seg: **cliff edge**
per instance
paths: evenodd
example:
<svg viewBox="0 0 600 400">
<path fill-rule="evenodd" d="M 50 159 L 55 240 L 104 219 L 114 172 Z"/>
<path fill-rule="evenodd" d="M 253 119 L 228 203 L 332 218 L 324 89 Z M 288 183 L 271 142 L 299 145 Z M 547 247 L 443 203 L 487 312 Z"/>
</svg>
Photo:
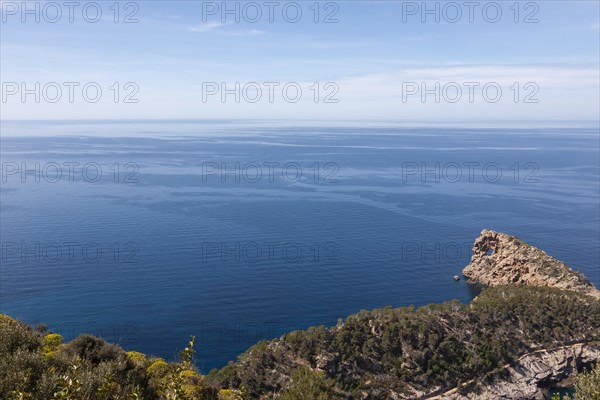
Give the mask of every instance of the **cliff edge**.
<svg viewBox="0 0 600 400">
<path fill-rule="evenodd" d="M 462 384 L 460 388 L 457 388 L 427 400 L 486 400 L 509 399 L 548 399 L 550 387 L 560 387 L 565 382 L 572 382 L 572 377 L 581 369 L 581 365 L 593 365 L 600 357 L 600 344 L 577 344 L 560 347 L 555 349 L 544 349 L 531 352 L 522 356 L 514 363 L 502 366 L 487 374 Z"/>
<path fill-rule="evenodd" d="M 530 245 L 511 235 L 490 230 L 483 230 L 474 243 L 472 256 L 469 264 L 464 268 L 463 273 L 468 279 L 470 283 L 479 283 L 487 286 L 508 285 L 525 285 L 554 287 L 559 289 L 575 291 L 600 299 L 600 291 L 583 275 L 573 270 L 564 263 L 550 256 L 542 250 Z"/>
</svg>

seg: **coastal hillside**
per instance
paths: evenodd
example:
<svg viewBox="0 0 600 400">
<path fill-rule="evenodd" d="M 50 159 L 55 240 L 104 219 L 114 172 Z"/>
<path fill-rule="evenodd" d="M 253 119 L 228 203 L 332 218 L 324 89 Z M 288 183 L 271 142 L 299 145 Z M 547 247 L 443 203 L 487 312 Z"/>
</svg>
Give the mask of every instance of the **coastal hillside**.
<svg viewBox="0 0 600 400">
<path fill-rule="evenodd" d="M 390 308 L 361 312 L 351 316 L 333 328 L 319 327 L 291 333 L 278 340 L 262 343 L 250 349 L 235 362 L 210 376 L 220 387 L 244 387 L 252 398 L 267 399 L 282 397 L 302 380 L 296 374 L 300 371 L 311 371 L 328 399 L 499 399 L 536 399 L 548 395 L 550 388 L 567 385 L 576 371 L 600 359 L 600 293 L 586 277 L 538 249 L 513 236 L 485 229 L 474 243 L 472 260 L 463 272 L 472 282 L 490 286 L 468 305 L 455 301 L 418 308 Z"/>
<path fill-rule="evenodd" d="M 235 388 L 244 387 L 252 399 L 271 399 L 284 394 L 296 385 L 295 374 L 303 370 L 320 372 L 313 379 L 319 379 L 326 399 L 427 399 L 456 389 L 454 398 L 484 398 L 474 394 L 487 390 L 479 381 L 501 381 L 504 374 L 493 376 L 499 367 L 506 366 L 507 377 L 511 365 L 520 361 L 525 365 L 520 369 L 528 385 L 506 385 L 505 391 L 485 398 L 533 399 L 548 389 L 558 386 L 584 365 L 590 365 L 600 358 L 600 302 L 590 296 L 548 287 L 518 286 L 500 286 L 486 289 L 471 304 L 462 304 L 456 301 L 430 305 L 416 309 L 408 307 L 364 311 L 351 316 L 334 328 L 319 327 L 291 333 L 278 340 L 258 344 L 239 357 L 238 361 L 209 376 L 221 386 Z M 555 368 L 554 361 L 564 364 L 565 360 L 546 360 L 549 364 L 546 373 L 540 373 L 533 364 L 545 361 L 540 355 L 548 354 L 556 359 L 554 352 L 569 346 L 570 364 Z"/>
<path fill-rule="evenodd" d="M 14 400 L 118 400 L 142 399 L 157 400 L 289 400 L 500 399 L 546 399 L 553 387 L 576 387 L 576 399 L 600 400 L 600 303 L 589 280 L 558 261 L 550 266 L 543 252 L 507 235 L 485 230 L 475 244 L 473 260 L 464 273 L 487 272 L 482 265 L 495 272 L 496 280 L 469 304 L 452 301 L 420 307 L 386 308 L 355 313 L 331 328 L 316 327 L 287 334 L 278 339 L 256 344 L 223 369 L 202 375 L 194 365 L 195 341 L 193 337 L 177 359 L 171 362 L 119 347 L 89 335 L 82 335 L 65 344 L 61 336 L 39 327 L 34 328 L 5 315 L 0 315 L 0 398 Z M 498 243 L 505 242 L 517 247 L 518 267 L 504 268 L 508 254 Z M 575 283 L 564 287 L 552 278 L 555 274 Z M 505 286 L 500 274 L 509 272 L 513 275 Z M 485 246 L 495 246 L 493 255 Z M 485 263 L 477 261 L 483 252 Z M 581 373 L 596 366 L 595 372 Z"/>
</svg>

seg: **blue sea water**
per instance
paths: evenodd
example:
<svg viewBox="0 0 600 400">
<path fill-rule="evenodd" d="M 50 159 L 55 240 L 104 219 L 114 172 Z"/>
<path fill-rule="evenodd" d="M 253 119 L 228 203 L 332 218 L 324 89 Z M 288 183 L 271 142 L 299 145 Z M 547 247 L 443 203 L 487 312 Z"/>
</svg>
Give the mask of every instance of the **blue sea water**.
<svg viewBox="0 0 600 400">
<path fill-rule="evenodd" d="M 347 127 L 339 126 L 256 124 L 227 121 L 204 122 L 145 122 L 98 123 L 3 123 L 2 150 L 0 311 L 33 324 L 44 323 L 69 339 L 83 332 L 96 334 L 130 349 L 172 359 L 194 334 L 199 345 L 198 366 L 204 371 L 224 365 L 257 341 L 317 324 L 332 325 L 340 318 L 364 309 L 392 306 L 420 305 L 454 299 L 469 301 L 478 289 L 452 279 L 469 261 L 471 244 L 484 227 L 510 233 L 534 244 L 586 274 L 596 285 L 600 285 L 600 252 L 599 133 L 597 128 L 430 128 L 387 125 Z"/>
</svg>

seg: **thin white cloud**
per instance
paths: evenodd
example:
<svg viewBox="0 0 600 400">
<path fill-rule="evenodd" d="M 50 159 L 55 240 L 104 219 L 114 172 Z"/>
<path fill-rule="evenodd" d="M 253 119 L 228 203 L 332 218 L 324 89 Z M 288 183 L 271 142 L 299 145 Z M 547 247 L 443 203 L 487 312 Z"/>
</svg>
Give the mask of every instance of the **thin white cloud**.
<svg viewBox="0 0 600 400">
<path fill-rule="evenodd" d="M 590 25 L 589 28 L 593 30 L 600 30 L 600 22 L 597 22 L 597 23 Z"/>
<path fill-rule="evenodd" d="M 483 84 L 493 82 L 505 87 L 509 87 L 517 81 L 520 85 L 530 82 L 536 83 L 541 88 L 558 88 L 570 90 L 580 88 L 598 88 L 600 84 L 598 74 L 598 65 L 462 65 L 458 64 L 436 67 L 406 68 L 390 73 L 377 73 L 343 78 L 337 81 L 347 95 L 397 96 L 404 83 L 411 82 L 423 83 L 429 86 L 439 83 L 442 85 L 453 82 L 461 83 L 468 82 L 475 82 Z"/>
<path fill-rule="evenodd" d="M 265 33 L 265 31 L 254 29 L 250 29 L 252 30 L 232 31 L 223 32 L 224 35 L 231 36 L 251 36 L 260 35 Z"/>
<path fill-rule="evenodd" d="M 315 41 L 311 42 L 308 42 L 308 46 L 314 48 L 324 48 L 329 49 L 329 48 L 352 47 L 368 47 L 376 45 L 376 42 L 360 41 Z"/>
<path fill-rule="evenodd" d="M 193 32 L 199 33 L 218 32 L 223 35 L 240 37 L 247 36 L 251 36 L 260 35 L 266 32 L 261 30 L 256 29 L 244 30 L 228 30 L 220 29 L 228 26 L 232 25 L 228 23 L 208 22 L 194 26 L 187 26 L 188 31 Z"/>
<path fill-rule="evenodd" d="M 209 32 L 214 30 L 225 26 L 226 24 L 222 23 L 212 22 L 207 22 L 209 23 L 205 23 L 194 26 L 188 26 L 188 31 L 195 32 L 203 32 L 201 33 Z"/>
</svg>

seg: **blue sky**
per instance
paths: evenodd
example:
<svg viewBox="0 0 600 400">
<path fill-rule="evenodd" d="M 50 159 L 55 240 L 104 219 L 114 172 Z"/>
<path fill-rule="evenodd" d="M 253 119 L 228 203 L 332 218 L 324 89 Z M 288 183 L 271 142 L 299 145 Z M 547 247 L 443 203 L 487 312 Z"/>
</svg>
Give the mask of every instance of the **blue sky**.
<svg viewBox="0 0 600 400">
<path fill-rule="evenodd" d="M 40 6 L 39 23 L 31 13 L 23 23 L 22 2 L 2 1 L 1 47 L 2 119 L 233 118 L 407 120 L 599 120 L 600 3 L 596 1 L 543 1 L 518 3 L 518 17 L 513 1 L 475 2 L 472 23 L 463 2 L 427 2 L 427 7 L 438 7 L 440 22 L 430 13 L 422 21 L 422 2 L 367 1 L 313 2 L 272 2 L 273 22 L 266 2 L 228 2 L 227 8 L 239 7 L 239 23 L 233 14 L 223 15 L 223 2 L 177 1 L 121 2 L 117 24 L 112 1 L 98 2 L 103 16 L 96 24 L 83 19 L 83 1 L 74 10 L 74 23 L 69 22 L 67 6 L 57 1 L 63 14 L 57 24 L 46 21 L 55 17 L 55 10 L 40 11 L 46 2 L 28 2 L 29 9 Z M 264 95 L 257 103 L 218 94 L 202 97 L 210 82 L 232 89 L 255 81 Z M 43 98 L 37 104 L 33 95 L 6 94 L 15 84 L 33 88 L 37 81 L 41 87 L 52 81 L 62 85 L 63 97 L 54 104 Z M 78 89 L 92 81 L 104 91 L 98 103 L 86 102 Z M 303 89 L 298 102 L 286 101 L 280 89 L 289 82 Z M 490 83 L 502 88 L 500 100 L 493 102 L 483 96 L 481 87 Z M 79 82 L 72 102 L 67 101 L 65 82 Z M 124 96 L 135 91 L 127 83 L 135 83 L 137 103 L 123 103 Z M 268 101 L 268 89 L 263 82 L 276 82 L 273 101 Z M 470 102 L 465 82 L 477 83 Z M 298 4 L 303 13 L 298 22 L 290 23 Z M 456 16 L 456 3 L 463 15 L 454 24 L 448 21 Z M 109 89 L 117 81 L 119 88 L 118 103 L 114 102 L 115 90 Z M 256 23 L 251 21 L 257 8 L 264 14 Z M 122 23 L 131 12 L 138 23 Z M 94 7 L 88 9 L 87 20 L 94 20 Z M 256 95 L 254 86 L 246 86 L 249 97 Z M 498 4 L 502 15 L 492 24 Z M 429 88 L 433 93 L 422 98 L 422 88 Z M 319 97 L 315 103 L 315 82 L 319 83 Z M 323 23 L 330 13 L 337 22 Z M 456 83 L 463 94 L 456 100 Z M 335 102 L 323 102 L 328 93 Z M 316 7 L 319 11 L 318 24 L 314 20 Z M 441 95 L 437 102 L 434 91 Z M 420 89 L 409 95 L 408 90 Z"/>
</svg>

